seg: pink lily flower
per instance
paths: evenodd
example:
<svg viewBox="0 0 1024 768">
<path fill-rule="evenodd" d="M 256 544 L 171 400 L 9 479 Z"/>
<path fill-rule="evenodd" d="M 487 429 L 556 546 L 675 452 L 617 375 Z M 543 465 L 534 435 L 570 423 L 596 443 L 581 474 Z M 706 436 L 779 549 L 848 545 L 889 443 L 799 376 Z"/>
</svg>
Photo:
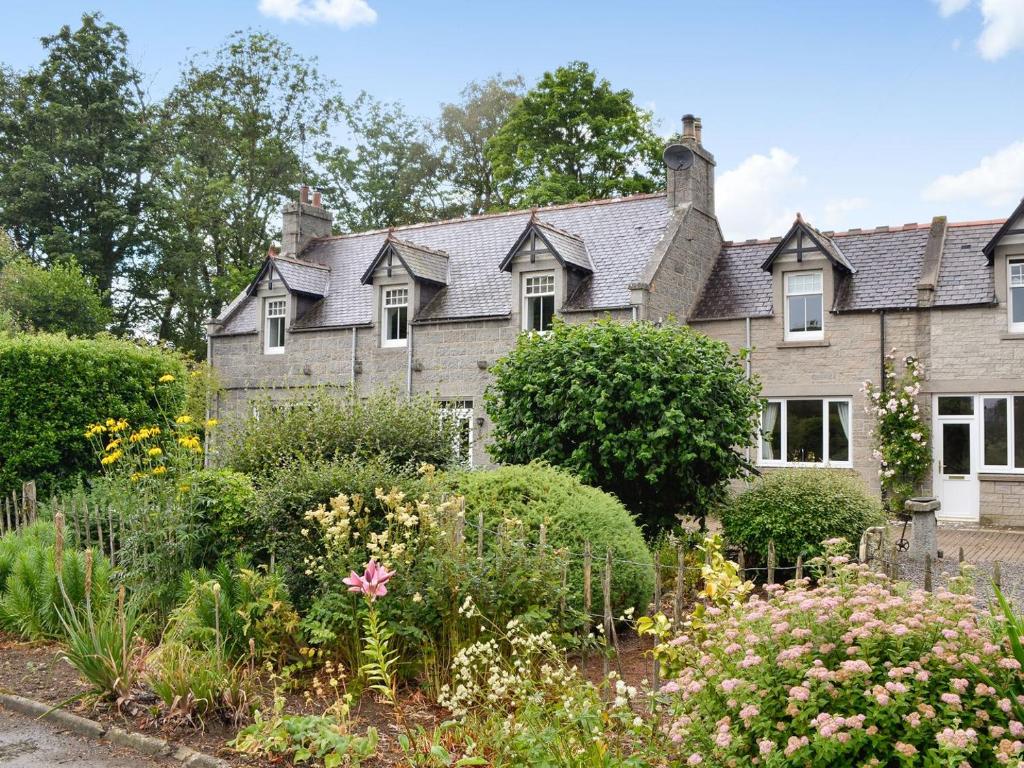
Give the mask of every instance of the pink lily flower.
<svg viewBox="0 0 1024 768">
<path fill-rule="evenodd" d="M 349 586 L 349 592 L 363 593 L 372 603 L 376 598 L 385 596 L 387 592 L 386 584 L 394 574 L 394 571 L 389 571 L 383 566 L 377 563 L 374 557 L 367 563 L 363 576 L 351 570 L 350 576 L 343 579 L 343 583 Z"/>
</svg>

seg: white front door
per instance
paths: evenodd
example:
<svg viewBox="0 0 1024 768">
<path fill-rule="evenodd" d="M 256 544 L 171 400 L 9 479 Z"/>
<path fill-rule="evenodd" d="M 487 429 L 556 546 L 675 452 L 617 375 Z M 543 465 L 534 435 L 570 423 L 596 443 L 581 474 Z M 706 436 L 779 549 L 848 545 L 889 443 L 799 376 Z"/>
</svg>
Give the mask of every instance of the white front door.
<svg viewBox="0 0 1024 768">
<path fill-rule="evenodd" d="M 979 517 L 980 491 L 978 468 L 980 453 L 976 398 L 972 396 L 935 396 L 933 427 L 934 464 L 933 479 L 935 494 L 942 505 L 936 517 L 943 520 L 977 521 Z"/>
</svg>

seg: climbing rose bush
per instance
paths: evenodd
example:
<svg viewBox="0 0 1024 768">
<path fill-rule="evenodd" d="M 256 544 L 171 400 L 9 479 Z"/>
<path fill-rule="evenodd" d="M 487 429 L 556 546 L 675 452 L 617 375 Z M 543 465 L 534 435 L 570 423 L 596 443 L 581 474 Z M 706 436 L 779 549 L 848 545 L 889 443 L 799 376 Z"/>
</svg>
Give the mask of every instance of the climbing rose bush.
<svg viewBox="0 0 1024 768">
<path fill-rule="evenodd" d="M 679 764 L 715 766 L 763 765 L 772 767 L 821 765 L 876 766 L 964 766 L 1019 765 L 1024 749 L 1024 724 L 1013 716 L 1012 687 L 1021 667 L 992 629 L 991 621 L 973 608 L 967 577 L 952 582 L 953 589 L 930 593 L 893 583 L 838 554 L 841 543 L 834 540 L 822 565 L 830 570 L 812 590 L 807 579 L 769 587 L 767 597 L 755 597 L 734 609 L 709 608 L 706 614 L 718 619 L 671 639 L 666 681 L 659 692 L 667 714 L 663 726 Z"/>
</svg>

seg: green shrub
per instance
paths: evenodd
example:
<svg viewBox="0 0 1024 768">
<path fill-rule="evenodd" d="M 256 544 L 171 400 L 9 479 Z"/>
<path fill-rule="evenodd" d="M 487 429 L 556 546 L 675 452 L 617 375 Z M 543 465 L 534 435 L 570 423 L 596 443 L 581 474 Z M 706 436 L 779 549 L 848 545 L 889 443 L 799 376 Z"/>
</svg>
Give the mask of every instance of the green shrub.
<svg viewBox="0 0 1024 768">
<path fill-rule="evenodd" d="M 494 382 L 484 397 L 494 425 L 490 454 L 503 464 L 524 464 L 539 459 L 571 471 L 581 480 L 616 495 L 652 532 L 672 526 L 678 513 L 701 516 L 726 496 L 729 480 L 743 476 L 751 467 L 740 449 L 749 445 L 757 431 L 760 410 L 758 382 L 747 379 L 742 356 L 732 352 L 727 344 L 677 324 L 601 322 L 571 325 L 556 321 L 550 334 L 520 334 L 512 351 L 493 366 Z"/>
<path fill-rule="evenodd" d="M 23 480 L 36 479 L 41 497 L 71 478 L 91 474 L 99 469 L 92 447 L 84 435 L 87 425 L 112 417 L 125 419 L 137 425 L 155 422 L 158 406 L 176 412 L 184 400 L 186 383 L 185 367 L 179 357 L 160 348 L 151 348 L 108 337 L 92 339 L 70 339 L 59 334 L 0 335 L 0 457 L 0 492 L 18 487 Z M 177 378 L 173 383 L 161 385 L 159 404 L 157 398 L 158 378 L 169 373 Z"/>
<path fill-rule="evenodd" d="M 866 528 L 882 524 L 884 520 L 879 501 L 868 492 L 860 478 L 846 471 L 829 469 L 788 469 L 770 472 L 728 502 L 722 512 L 722 525 L 727 540 L 764 560 L 767 556 L 769 541 L 774 540 L 779 562 L 793 563 L 800 554 L 806 558 L 821 552 L 821 543 L 826 540 L 841 537 L 856 544 Z"/>
<path fill-rule="evenodd" d="M 412 496 L 419 496 L 425 489 L 425 483 L 411 470 L 401 470 L 380 459 L 362 461 L 351 457 L 336 461 L 295 461 L 259 478 L 255 514 L 250 520 L 249 535 L 255 550 L 262 559 L 267 560 L 272 556 L 285 579 L 296 605 L 304 612 L 311 602 L 316 581 L 307 574 L 305 560 L 314 554 L 314 543 L 301 532 L 310 526 L 304 516 L 306 512 L 340 494 L 361 494 L 374 511 L 382 517 L 385 512 L 375 497 L 375 489 L 397 487 Z"/>
<path fill-rule="evenodd" d="M 540 524 L 546 524 L 548 546 L 564 549 L 571 553 L 568 577 L 570 605 L 580 611 L 583 606 L 583 584 L 582 555 L 586 541 L 590 542 L 594 559 L 594 573 L 599 574 L 607 549 L 611 548 L 615 562 L 612 573 L 612 602 L 616 617 L 628 608 L 644 611 L 651 597 L 653 588 L 653 568 L 652 559 L 641 532 L 630 514 L 616 498 L 598 489 L 587 486 L 566 472 L 543 464 L 502 467 L 490 470 L 457 473 L 451 479 L 453 490 L 465 496 L 468 522 L 471 526 L 480 512 L 484 512 L 485 526 L 495 531 L 508 517 L 523 521 L 534 544 L 538 541 Z M 601 601 L 599 577 L 594 578 L 594 605 L 599 606 Z M 495 538 L 489 535 L 485 538 L 493 544 Z"/>
<path fill-rule="evenodd" d="M 455 424 L 449 419 L 441 419 L 438 405 L 431 397 L 419 396 L 408 399 L 391 390 L 379 390 L 365 399 L 353 397 L 350 391 L 332 393 L 325 390 L 318 390 L 305 399 L 291 402 L 284 408 L 268 400 L 255 404 L 258 415 L 233 428 L 222 449 L 225 465 L 251 475 L 265 474 L 296 460 L 327 461 L 350 457 L 366 460 L 383 458 L 396 465 L 428 463 L 444 468 L 455 461 Z"/>
<path fill-rule="evenodd" d="M 196 543 L 197 562 L 192 567 L 200 565 L 211 567 L 224 558 L 233 556 L 236 552 L 248 551 L 253 533 L 252 520 L 256 505 L 255 490 L 251 479 L 242 473 L 227 469 L 205 469 L 192 472 L 183 479 L 181 494 L 177 502 L 191 511 L 200 538 Z"/>
<path fill-rule="evenodd" d="M 96 289 L 94 280 L 84 273 L 76 261 L 58 262 L 46 268 L 34 264 L 24 257 L 17 257 L 0 267 L 0 307 L 10 313 L 22 328 L 87 336 L 99 333 L 112 321 L 111 311 L 103 302 L 103 295 Z"/>
<path fill-rule="evenodd" d="M 214 714 L 224 721 L 237 725 L 247 719 L 259 702 L 253 665 L 246 661 L 232 663 L 213 648 L 198 649 L 179 642 L 170 641 L 162 644 L 146 659 L 145 681 L 167 708 L 167 717 L 201 728 L 206 718 Z"/>
</svg>

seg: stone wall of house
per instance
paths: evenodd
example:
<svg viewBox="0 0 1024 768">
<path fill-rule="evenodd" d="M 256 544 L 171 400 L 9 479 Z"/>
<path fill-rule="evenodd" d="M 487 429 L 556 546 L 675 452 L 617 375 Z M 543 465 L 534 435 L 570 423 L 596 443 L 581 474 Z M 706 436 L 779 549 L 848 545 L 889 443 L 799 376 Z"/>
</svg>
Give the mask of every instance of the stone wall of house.
<svg viewBox="0 0 1024 768">
<path fill-rule="evenodd" d="M 1024 476 L 1016 475 L 981 475 L 980 492 L 980 504 L 981 514 L 980 521 L 982 525 L 1024 527 Z"/>
<path fill-rule="evenodd" d="M 263 355 L 258 334 L 213 337 L 212 357 L 223 391 L 216 404 L 216 416 L 228 422 L 251 414 L 251 402 L 261 399 L 284 400 L 301 396 L 317 386 L 345 390 L 352 384 L 352 328 L 287 333 L 284 353 Z M 511 349 L 520 330 L 507 319 L 413 325 L 411 390 L 443 400 L 473 401 L 474 419 L 484 418 L 483 425 L 474 424 L 474 465 L 488 464 L 486 446 L 491 426 L 484 409 L 483 394 L 491 379 L 488 368 Z M 380 388 L 391 388 L 404 395 L 409 383 L 409 347 L 381 347 L 378 327 L 356 328 L 356 373 L 354 377 L 356 392 L 362 396 Z M 630 311 L 594 313 L 571 313 L 564 316 L 568 322 L 577 323 L 607 317 L 623 322 L 631 318 Z"/>
</svg>

